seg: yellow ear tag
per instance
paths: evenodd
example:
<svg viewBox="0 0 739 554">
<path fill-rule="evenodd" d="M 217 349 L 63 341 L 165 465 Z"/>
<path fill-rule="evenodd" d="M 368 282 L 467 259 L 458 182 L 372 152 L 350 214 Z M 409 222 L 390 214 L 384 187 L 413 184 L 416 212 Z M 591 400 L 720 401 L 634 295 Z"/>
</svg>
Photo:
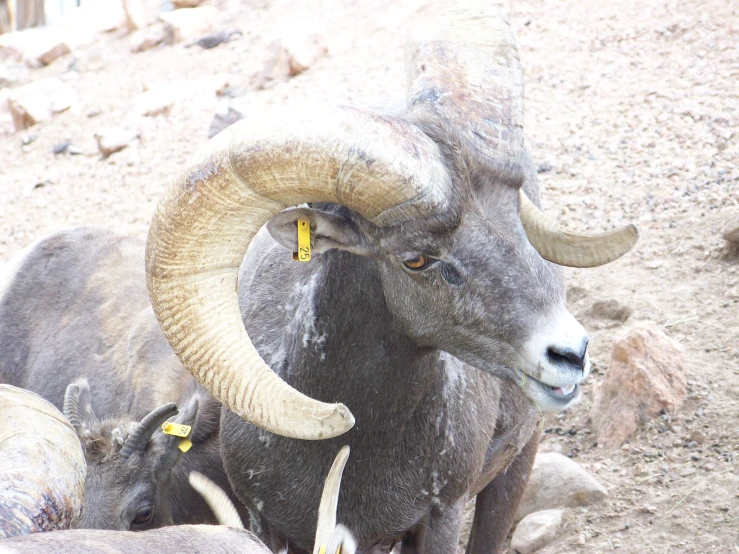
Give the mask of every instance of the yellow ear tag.
<svg viewBox="0 0 739 554">
<path fill-rule="evenodd" d="M 162 426 L 163 433 L 169 435 L 185 438 L 190 434 L 191 430 L 191 426 L 169 422 L 164 422 Z"/>
<path fill-rule="evenodd" d="M 321 545 L 319 549 L 319 553 L 317 554 L 326 554 L 327 545 Z"/>
<path fill-rule="evenodd" d="M 310 244 L 311 235 L 310 222 L 305 219 L 298 219 L 297 224 L 298 252 L 293 254 L 293 260 L 303 262 L 307 262 L 311 260 L 311 242 Z"/>
<path fill-rule="evenodd" d="M 186 425 L 169 422 L 164 422 L 162 426 L 163 433 L 169 435 L 179 437 L 183 440 L 179 441 L 178 447 L 183 453 L 189 451 L 192 446 L 192 442 L 186 438 L 190 433 L 193 427 Z"/>
</svg>

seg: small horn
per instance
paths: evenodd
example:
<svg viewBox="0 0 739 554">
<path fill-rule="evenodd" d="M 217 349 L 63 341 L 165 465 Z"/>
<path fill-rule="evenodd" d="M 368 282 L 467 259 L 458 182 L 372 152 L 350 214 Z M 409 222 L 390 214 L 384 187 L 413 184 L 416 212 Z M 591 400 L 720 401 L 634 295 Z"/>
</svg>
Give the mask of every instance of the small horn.
<svg viewBox="0 0 739 554">
<path fill-rule="evenodd" d="M 342 475 L 350 453 L 350 447 L 347 445 L 340 449 L 326 478 L 318 511 L 318 515 L 316 535 L 313 554 L 319 554 L 321 546 L 325 546 L 329 542 L 333 535 L 336 527 L 337 511 Z"/>
<path fill-rule="evenodd" d="M 583 268 L 600 266 L 613 261 L 627 253 L 636 243 L 639 237 L 637 225 L 630 224 L 614 231 L 596 234 L 582 234 L 570 232 L 563 229 L 550 219 L 531 202 L 522 190 L 520 196 L 520 216 L 529 241 L 544 259 L 563 266 Z"/>
<path fill-rule="evenodd" d="M 236 508 L 228 496 L 219 486 L 199 472 L 194 471 L 189 474 L 189 482 L 194 489 L 201 495 L 213 512 L 219 524 L 229 527 L 243 529 L 243 524 Z"/>
<path fill-rule="evenodd" d="M 66 388 L 63 405 L 63 414 L 67 419 L 78 434 L 79 434 L 82 428 L 82 421 L 79 415 L 79 404 L 80 388 L 78 384 L 72 383 Z"/>
<path fill-rule="evenodd" d="M 155 431 L 169 418 L 178 413 L 178 411 L 175 403 L 169 403 L 157 408 L 147 415 L 142 420 L 128 437 L 122 446 L 120 454 L 122 458 L 128 458 L 135 452 L 142 452 L 145 450 L 149 440 Z"/>
</svg>

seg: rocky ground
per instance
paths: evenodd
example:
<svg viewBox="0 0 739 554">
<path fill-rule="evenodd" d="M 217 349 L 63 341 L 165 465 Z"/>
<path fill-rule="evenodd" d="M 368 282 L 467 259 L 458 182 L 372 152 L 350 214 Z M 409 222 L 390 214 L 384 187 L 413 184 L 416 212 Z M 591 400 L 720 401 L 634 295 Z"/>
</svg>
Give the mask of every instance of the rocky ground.
<svg viewBox="0 0 739 554">
<path fill-rule="evenodd" d="M 608 491 L 607 498 L 585 507 L 565 508 L 558 532 L 540 552 L 739 553 L 739 433 L 739 256 L 722 238 L 726 223 L 739 216 L 739 6 L 725 0 L 607 2 L 603 0 L 522 1 L 502 3 L 517 36 L 526 79 L 526 133 L 539 168 L 547 212 L 571 230 L 604 230 L 631 220 L 639 224 L 642 238 L 636 250 L 615 263 L 598 269 L 568 270 L 570 308 L 591 332 L 594 369 L 581 404 L 561 415 L 548 416 L 541 451 L 566 454 L 592 474 Z M 311 102 L 363 105 L 404 94 L 403 46 L 408 23 L 431 8 L 425 0 L 381 0 L 347 3 L 330 0 L 223 1 L 206 2 L 212 9 L 194 28 L 153 25 L 128 36 L 115 20 L 107 34 L 75 34 L 74 44 L 46 65 L 28 70 L 0 54 L 0 181 L 0 262 L 5 262 L 27 244 L 52 231 L 77 224 L 96 224 L 143 236 L 162 186 L 206 139 L 213 116 L 230 105 L 241 112 L 285 105 L 307 106 Z M 637 322 L 651 321 L 683 350 L 687 397 L 677 413 L 658 415 L 617 447 L 601 448 L 592 421 L 593 392 L 609 372 L 613 344 Z M 71 92 L 69 107 L 38 124 L 17 131 L 5 102 L 21 85 L 47 77 L 58 78 Z M 210 49 L 190 41 L 220 30 L 230 39 Z"/>
</svg>

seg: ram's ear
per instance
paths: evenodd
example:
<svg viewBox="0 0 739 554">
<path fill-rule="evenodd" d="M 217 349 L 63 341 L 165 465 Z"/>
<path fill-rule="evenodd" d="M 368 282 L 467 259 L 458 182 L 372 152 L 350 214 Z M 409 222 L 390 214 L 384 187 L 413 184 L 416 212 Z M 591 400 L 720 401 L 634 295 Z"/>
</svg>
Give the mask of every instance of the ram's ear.
<svg viewBox="0 0 739 554">
<path fill-rule="evenodd" d="M 305 219 L 310 222 L 311 230 L 311 246 L 313 253 L 319 254 L 331 249 L 339 249 L 365 256 L 368 252 L 367 246 L 362 236 L 349 219 L 345 217 L 310 208 L 295 208 L 286 210 L 274 216 L 267 224 L 267 228 L 272 237 L 281 245 L 292 252 L 297 252 L 298 248 L 297 237 L 297 225 L 298 219 Z"/>
<path fill-rule="evenodd" d="M 166 478 L 184 453 L 180 446 L 185 439 L 177 436 L 166 434 L 160 431 L 154 434 L 153 440 L 155 444 L 157 458 L 157 472 L 162 478 Z M 178 426 L 185 425 L 194 429 L 200 408 L 200 400 L 198 396 L 193 396 L 189 401 L 170 422 Z M 192 430 L 187 439 L 189 441 L 192 437 Z"/>
</svg>

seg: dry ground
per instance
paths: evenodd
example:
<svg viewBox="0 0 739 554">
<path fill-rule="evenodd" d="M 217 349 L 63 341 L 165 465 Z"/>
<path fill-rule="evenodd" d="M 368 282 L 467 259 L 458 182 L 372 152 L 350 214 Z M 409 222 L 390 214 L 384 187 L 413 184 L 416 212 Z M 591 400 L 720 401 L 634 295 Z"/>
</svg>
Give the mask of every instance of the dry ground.
<svg viewBox="0 0 739 554">
<path fill-rule="evenodd" d="M 595 301 L 614 299 L 634 310 L 631 320 L 654 320 L 685 347 L 690 393 L 681 414 L 649 423 L 625 448 L 608 451 L 596 448 L 588 420 L 590 390 L 583 403 L 559 417 L 549 417 L 542 449 L 564 451 L 593 472 L 611 493 L 607 503 L 567 513 L 565 527 L 547 552 L 739 553 L 739 434 L 739 259 L 726 251 L 721 236 L 722 224 L 739 214 L 739 5 L 729 0 L 683 1 L 523 0 L 504 4 L 519 41 L 527 88 L 526 130 L 534 155 L 540 165 L 545 207 L 565 225 L 578 230 L 605 229 L 625 221 L 637 221 L 643 236 L 637 251 L 602 269 L 568 271 L 571 308 L 591 331 L 596 383 L 607 369 L 610 348 L 621 327 L 588 314 Z M 103 161 L 97 153 L 93 134 L 126 121 L 132 98 L 150 83 L 230 72 L 248 89 L 249 76 L 260 66 L 266 43 L 281 23 L 292 20 L 324 26 L 332 53 L 302 75 L 267 91 L 248 90 L 239 102 L 252 108 L 310 101 L 361 105 L 403 95 L 403 44 L 406 24 L 428 7 L 422 0 L 341 2 L 337 0 L 281 0 L 262 5 L 226 1 L 215 4 L 230 15 L 220 28 L 242 30 L 244 38 L 208 51 L 179 45 L 131 55 L 125 39 L 115 33 L 32 74 L 33 78 L 58 74 L 73 82 L 82 99 L 77 106 L 48 123 L 14 134 L 8 114 L 0 113 L 0 263 L 34 239 L 52 231 L 76 224 L 98 224 L 143 236 L 162 185 L 205 140 L 216 99 L 205 99 L 177 106 L 170 115 L 139 123 L 141 142 Z M 81 146 L 82 156 L 54 155 L 51 148 L 66 140 Z M 684 445 L 697 430 L 705 437 L 694 449 Z"/>
</svg>

